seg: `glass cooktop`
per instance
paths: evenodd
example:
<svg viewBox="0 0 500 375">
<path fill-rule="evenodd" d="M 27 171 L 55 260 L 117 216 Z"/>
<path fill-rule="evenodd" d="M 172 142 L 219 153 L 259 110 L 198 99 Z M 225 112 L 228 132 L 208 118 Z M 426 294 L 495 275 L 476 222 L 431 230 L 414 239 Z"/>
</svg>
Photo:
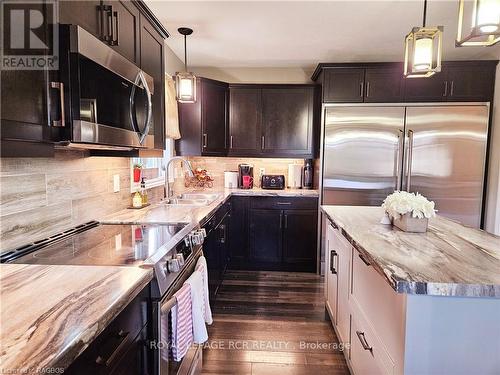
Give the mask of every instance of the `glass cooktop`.
<svg viewBox="0 0 500 375">
<path fill-rule="evenodd" d="M 33 245 L 24 247 L 12 252 L 13 261 L 6 259 L 1 260 L 13 263 L 30 264 L 65 265 L 138 265 L 150 257 L 162 247 L 170 249 L 176 245 L 172 240 L 175 235 L 184 228 L 187 224 L 177 224 L 173 225 L 98 225 L 91 228 L 33 249 Z"/>
</svg>

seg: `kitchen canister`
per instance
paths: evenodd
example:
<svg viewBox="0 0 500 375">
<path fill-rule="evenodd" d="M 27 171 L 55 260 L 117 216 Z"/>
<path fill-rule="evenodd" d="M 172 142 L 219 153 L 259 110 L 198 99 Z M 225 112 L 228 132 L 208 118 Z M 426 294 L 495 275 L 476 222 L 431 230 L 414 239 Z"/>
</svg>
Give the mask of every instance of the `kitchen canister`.
<svg viewBox="0 0 500 375">
<path fill-rule="evenodd" d="M 224 174 L 224 187 L 227 188 L 231 189 L 239 187 L 238 186 L 238 172 L 234 171 L 225 171 Z"/>
</svg>

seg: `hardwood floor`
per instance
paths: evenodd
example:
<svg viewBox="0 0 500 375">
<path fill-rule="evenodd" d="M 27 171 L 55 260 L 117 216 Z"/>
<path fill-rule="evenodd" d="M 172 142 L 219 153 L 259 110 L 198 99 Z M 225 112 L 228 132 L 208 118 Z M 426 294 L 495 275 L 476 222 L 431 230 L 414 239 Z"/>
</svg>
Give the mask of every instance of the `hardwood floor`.
<svg viewBox="0 0 500 375">
<path fill-rule="evenodd" d="M 262 271 L 227 271 L 216 301 L 212 305 L 214 322 L 209 328 L 209 341 L 204 345 L 202 374 L 274 375 L 324 375 L 349 374 L 338 340 L 329 322 L 325 320 L 323 279 L 315 274 Z"/>
</svg>

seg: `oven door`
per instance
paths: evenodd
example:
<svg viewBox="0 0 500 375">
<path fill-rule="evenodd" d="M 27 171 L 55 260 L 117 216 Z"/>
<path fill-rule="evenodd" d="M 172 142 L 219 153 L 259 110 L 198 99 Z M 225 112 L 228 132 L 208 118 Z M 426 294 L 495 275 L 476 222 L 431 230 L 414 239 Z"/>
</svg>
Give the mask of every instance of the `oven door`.
<svg viewBox="0 0 500 375">
<path fill-rule="evenodd" d="M 152 119 L 154 87 L 153 78 L 141 70 L 134 64 L 86 31 L 79 26 L 66 26 L 69 34 L 69 76 L 72 129 L 71 139 L 73 143 L 79 143 L 130 148 L 154 148 L 154 127 Z"/>
</svg>

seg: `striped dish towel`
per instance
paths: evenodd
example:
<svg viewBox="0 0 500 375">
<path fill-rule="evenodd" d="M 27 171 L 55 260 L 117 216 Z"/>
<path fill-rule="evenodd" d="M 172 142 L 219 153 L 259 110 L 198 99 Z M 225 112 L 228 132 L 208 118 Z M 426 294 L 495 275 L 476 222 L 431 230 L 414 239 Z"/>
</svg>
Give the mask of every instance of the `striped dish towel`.
<svg viewBox="0 0 500 375">
<path fill-rule="evenodd" d="M 203 313 L 205 321 L 208 325 L 211 325 L 213 321 L 212 316 L 209 299 L 208 276 L 208 269 L 206 259 L 203 255 L 198 260 L 196 267 L 196 270 L 201 273 L 203 281 L 203 287 L 204 291 L 203 296 Z"/>
<path fill-rule="evenodd" d="M 193 331 L 192 312 L 191 289 L 189 284 L 184 284 L 180 290 L 175 295 L 177 303 L 172 309 L 172 354 L 174 361 L 180 361 L 184 356 L 193 342 Z"/>
</svg>

